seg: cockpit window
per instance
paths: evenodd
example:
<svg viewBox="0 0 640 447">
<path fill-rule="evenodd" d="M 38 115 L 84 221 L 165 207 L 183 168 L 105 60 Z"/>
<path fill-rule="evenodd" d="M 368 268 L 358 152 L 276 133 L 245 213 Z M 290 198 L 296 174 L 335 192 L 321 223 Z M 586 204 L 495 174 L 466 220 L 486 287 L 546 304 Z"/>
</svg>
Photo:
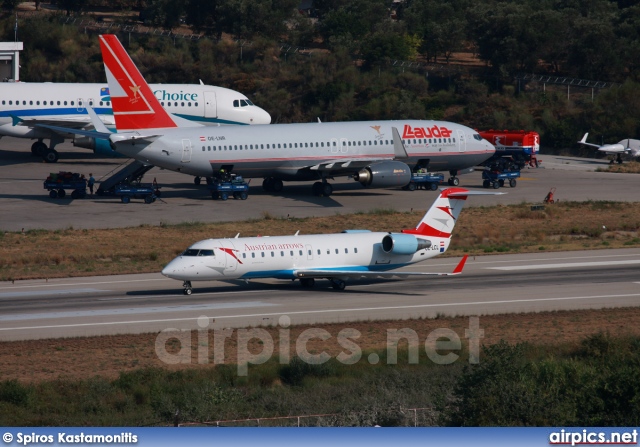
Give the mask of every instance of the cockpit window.
<svg viewBox="0 0 640 447">
<path fill-rule="evenodd" d="M 240 105 L 240 101 L 238 100 L 234 100 L 233 103 L 233 107 L 239 107 Z"/>
<path fill-rule="evenodd" d="M 186 251 L 182 253 L 182 256 L 190 256 L 194 257 L 199 256 L 214 256 L 214 251 L 212 250 L 205 250 L 191 249 L 187 249 Z"/>
<path fill-rule="evenodd" d="M 473 137 L 475 139 L 478 141 L 482 141 L 482 136 L 478 134 L 474 134 Z"/>
</svg>

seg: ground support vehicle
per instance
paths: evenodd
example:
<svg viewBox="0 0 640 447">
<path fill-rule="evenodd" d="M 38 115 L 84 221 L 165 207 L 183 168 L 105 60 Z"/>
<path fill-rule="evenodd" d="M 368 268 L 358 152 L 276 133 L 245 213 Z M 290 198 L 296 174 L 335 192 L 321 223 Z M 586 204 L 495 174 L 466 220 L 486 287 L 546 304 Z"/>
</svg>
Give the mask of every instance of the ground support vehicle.
<svg viewBox="0 0 640 447">
<path fill-rule="evenodd" d="M 537 132 L 521 130 L 492 130 L 478 132 L 481 136 L 495 146 L 496 150 L 495 154 L 490 159 L 483 163 L 484 166 L 495 166 L 502 170 L 508 169 L 513 170 L 519 170 L 524 168 L 527 164 L 531 167 L 539 167 L 539 161 L 537 157 L 540 146 L 540 137 Z"/>
<path fill-rule="evenodd" d="M 505 185 L 505 183 L 508 183 L 510 187 L 515 188 L 517 183 L 516 179 L 520 177 L 520 171 L 494 171 L 487 169 L 482 172 L 483 184 L 483 188 L 489 188 L 491 185 L 495 190 Z"/>
<path fill-rule="evenodd" d="M 140 183 L 135 185 L 125 184 L 120 184 L 115 186 L 114 193 L 115 195 L 120 196 L 122 203 L 128 204 L 132 198 L 143 199 L 145 203 L 149 204 L 154 202 L 159 195 L 157 190 L 152 184 Z"/>
<path fill-rule="evenodd" d="M 249 184 L 243 180 L 242 176 L 236 176 L 231 179 L 224 179 L 214 178 L 212 183 L 208 185 L 208 189 L 211 190 L 212 197 L 215 201 L 219 199 L 225 201 L 231 196 L 235 199 L 245 200 L 248 198 Z"/>
<path fill-rule="evenodd" d="M 440 173 L 413 173 L 410 182 L 401 189 L 406 190 L 413 191 L 419 189 L 431 190 L 433 191 L 437 190 L 439 183 L 444 182 L 444 175 Z"/>
<path fill-rule="evenodd" d="M 43 187 L 49 191 L 49 197 L 54 199 L 57 198 L 63 198 L 67 195 L 65 190 L 72 190 L 71 195 L 72 199 L 84 198 L 86 195 L 87 180 L 81 175 L 77 173 L 65 172 L 61 172 L 57 173 L 51 173 L 44 182 Z"/>
</svg>

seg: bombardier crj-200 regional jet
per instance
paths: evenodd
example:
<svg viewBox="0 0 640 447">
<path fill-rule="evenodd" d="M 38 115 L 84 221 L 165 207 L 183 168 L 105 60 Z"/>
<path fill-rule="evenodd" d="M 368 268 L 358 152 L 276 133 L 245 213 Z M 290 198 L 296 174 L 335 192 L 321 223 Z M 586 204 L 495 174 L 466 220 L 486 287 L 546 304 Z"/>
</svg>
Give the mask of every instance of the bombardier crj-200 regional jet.
<svg viewBox="0 0 640 447">
<path fill-rule="evenodd" d="M 299 280 L 304 287 L 313 287 L 316 278 L 329 279 L 334 289 L 344 290 L 347 278 L 380 278 L 455 275 L 461 273 L 467 257 L 465 256 L 451 273 L 396 272 L 392 270 L 428 259 L 445 252 L 449 246 L 452 231 L 466 199 L 471 195 L 493 195 L 504 194 L 480 191 L 470 191 L 460 188 L 449 188 L 442 191 L 415 229 L 405 229 L 401 233 L 371 232 L 364 230 L 347 230 L 337 234 L 295 235 L 271 237 L 256 237 L 225 239 L 210 239 L 195 243 L 162 269 L 162 274 L 170 278 L 183 281 L 184 293 L 189 296 L 192 292 L 192 281 L 200 281 L 269 278 Z"/>
<path fill-rule="evenodd" d="M 36 139 L 31 148 L 32 153 L 51 163 L 58 161 L 58 154 L 54 147 L 68 139 L 73 139 L 74 146 L 93 150 L 96 154 L 114 156 L 108 140 L 97 140 L 91 137 L 74 137 L 73 133 L 53 130 L 39 126 L 43 124 L 50 124 L 72 128 L 89 129 L 93 127 L 84 105 L 91 106 L 109 128 L 115 125 L 111 105 L 109 90 L 106 84 L 88 83 L 34 83 L 12 82 L 0 84 L 0 135 L 21 138 Z M 185 120 L 203 125 L 248 124 L 269 124 L 272 118 L 266 111 L 254 105 L 244 94 L 226 88 L 202 84 L 151 84 L 150 89 L 166 110 Z M 43 140 L 50 140 L 49 147 Z"/>
<path fill-rule="evenodd" d="M 404 186 L 409 183 L 411 170 L 407 164 L 420 165 L 432 171 L 450 171 L 450 184 L 458 185 L 457 172 L 472 167 L 488 159 L 496 149 L 471 128 L 449 122 L 413 120 L 293 124 L 274 124 L 267 126 L 230 126 L 215 128 L 181 129 L 162 107 L 115 35 L 101 35 L 100 41 L 112 102 L 117 134 L 105 134 L 115 150 L 135 159 L 163 168 L 199 177 L 213 177 L 222 169 L 249 178 L 264 178 L 263 187 L 269 191 L 281 191 L 284 180 L 317 180 L 313 188 L 314 194 L 329 196 L 333 189 L 326 179 L 338 176 L 351 176 L 365 186 L 380 187 Z"/>
</svg>

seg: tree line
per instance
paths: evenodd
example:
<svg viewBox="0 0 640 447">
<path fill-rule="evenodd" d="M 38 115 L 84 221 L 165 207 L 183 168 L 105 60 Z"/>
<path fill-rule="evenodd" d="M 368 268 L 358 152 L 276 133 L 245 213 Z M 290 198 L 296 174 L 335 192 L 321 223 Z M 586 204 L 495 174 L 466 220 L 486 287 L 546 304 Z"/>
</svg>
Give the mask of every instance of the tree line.
<svg viewBox="0 0 640 447">
<path fill-rule="evenodd" d="M 274 122 L 401 119 L 446 119 L 478 128 L 507 128 L 537 130 L 541 135 L 544 148 L 572 148 L 585 131 L 605 142 L 638 137 L 640 117 L 638 70 L 640 6 L 627 1 L 592 0 L 540 1 L 468 1 L 407 0 L 396 7 L 387 0 L 316 0 L 311 10 L 299 12 L 297 3 L 289 0 L 190 0 L 182 3 L 176 0 L 122 1 L 114 4 L 123 11 L 138 10 L 149 25 L 173 28 L 182 23 L 205 37 L 195 41 L 148 35 L 123 33 L 120 37 L 149 82 L 204 82 L 240 90 L 271 113 Z M 95 30 L 65 25 L 57 15 L 20 18 L 18 38 L 26 44 L 21 61 L 22 81 L 103 82 L 104 74 Z M 514 77 L 523 71 L 617 82 L 612 88 L 591 90 L 533 82 L 517 82 Z M 12 14 L 1 21 L 2 39 L 13 41 L 15 20 Z M 469 66 L 453 66 L 452 57 L 461 52 L 475 54 L 477 64 Z M 88 14 L 91 7 L 105 6 L 97 2 L 78 2 L 76 14 Z M 411 66 L 397 61 L 414 61 Z M 58 6 L 70 5 L 64 0 Z"/>
</svg>

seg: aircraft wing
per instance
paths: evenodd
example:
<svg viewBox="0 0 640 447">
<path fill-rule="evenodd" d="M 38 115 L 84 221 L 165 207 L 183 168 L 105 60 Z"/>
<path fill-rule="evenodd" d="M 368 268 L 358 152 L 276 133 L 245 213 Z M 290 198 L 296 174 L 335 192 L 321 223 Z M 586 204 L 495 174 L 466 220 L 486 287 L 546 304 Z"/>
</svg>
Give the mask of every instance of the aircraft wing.
<svg viewBox="0 0 640 447">
<path fill-rule="evenodd" d="M 375 162 L 395 160 L 401 160 L 409 158 L 397 128 L 393 127 L 392 130 L 394 146 L 394 156 L 387 156 L 356 158 L 344 158 L 327 161 L 310 167 L 310 170 L 326 172 L 330 172 L 338 175 L 343 174 L 347 175 L 351 173 L 355 170 L 364 168 Z"/>
<path fill-rule="evenodd" d="M 297 270 L 292 273 L 298 278 L 402 278 L 426 276 L 449 276 L 461 274 L 468 257 L 466 254 L 451 273 L 431 272 L 413 272 L 391 271 L 380 272 L 374 271 L 342 270 L 331 270 L 313 269 Z"/>
</svg>

